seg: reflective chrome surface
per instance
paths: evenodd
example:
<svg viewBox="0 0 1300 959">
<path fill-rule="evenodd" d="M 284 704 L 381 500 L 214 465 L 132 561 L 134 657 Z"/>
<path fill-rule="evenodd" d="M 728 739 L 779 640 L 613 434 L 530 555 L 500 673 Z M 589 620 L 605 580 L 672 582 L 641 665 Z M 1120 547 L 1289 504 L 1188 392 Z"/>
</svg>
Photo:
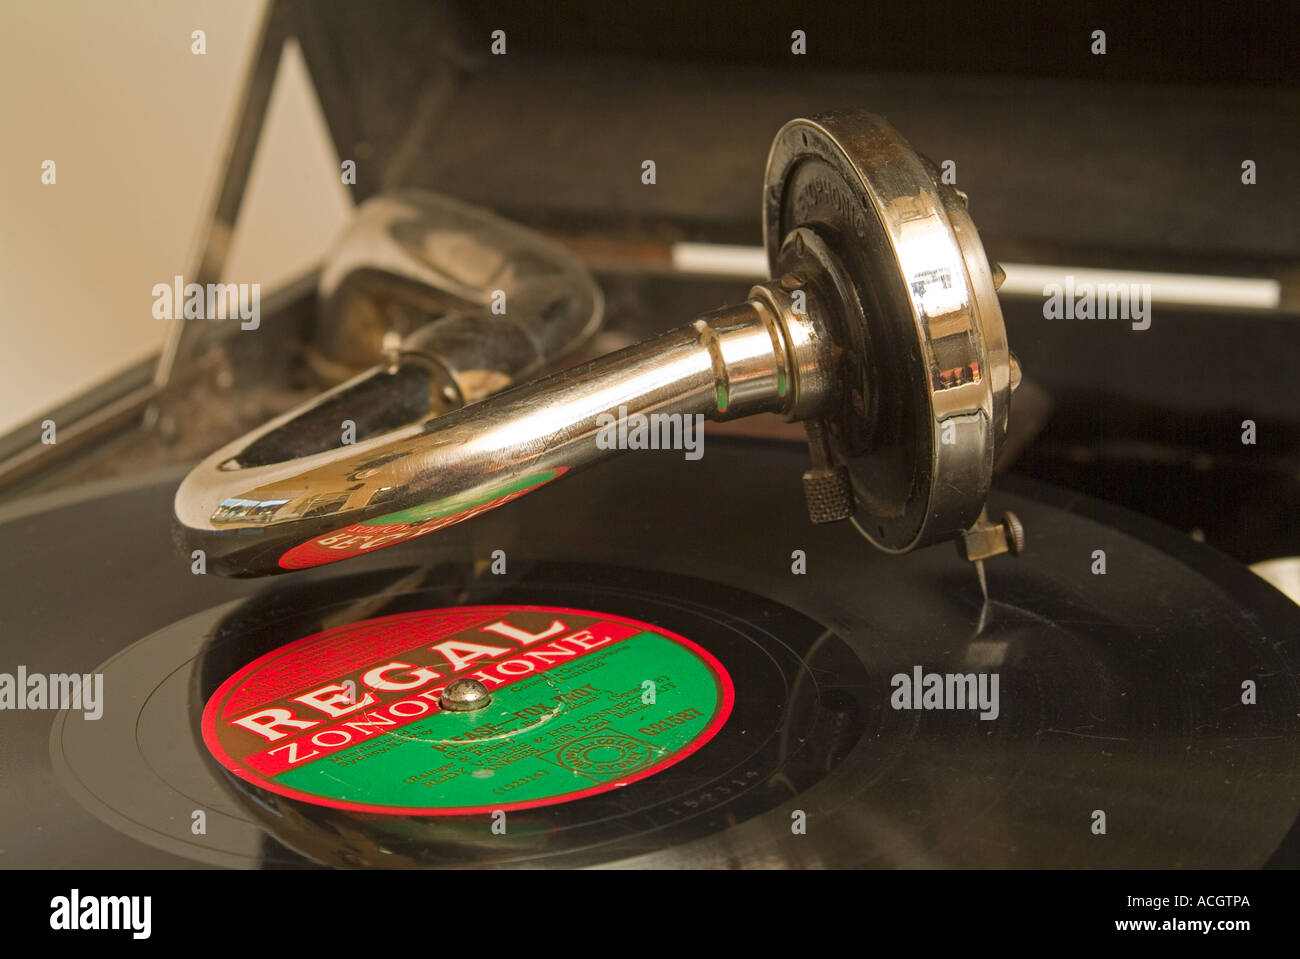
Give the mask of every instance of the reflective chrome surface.
<svg viewBox="0 0 1300 959">
<path fill-rule="evenodd" d="M 275 572 L 282 552 L 320 535 L 417 506 L 435 513 L 461 506 L 470 511 L 492 503 L 512 487 L 540 474 L 561 475 L 609 454 L 597 441 L 607 413 L 625 420 L 639 414 L 699 414 L 716 420 L 767 412 L 814 411 L 828 394 L 831 343 L 814 320 L 822 308 L 812 297 L 807 315 L 790 317 L 791 331 L 778 331 L 763 299 L 704 315 L 686 327 L 571 370 L 562 371 L 444 415 L 437 415 L 438 375 L 419 354 L 399 353 L 391 366 L 376 369 L 322 395 L 306 409 L 290 413 L 214 454 L 187 476 L 176 496 L 175 511 L 187 547 L 204 549 L 223 573 Z M 276 452 L 315 436 L 336 444 L 338 417 L 361 404 L 356 398 L 366 392 L 403 398 L 411 421 L 341 448 L 334 445 L 277 461 Z"/>
<path fill-rule="evenodd" d="M 176 495 L 177 538 L 186 549 L 203 548 L 219 572 L 250 576 L 282 570 L 285 551 L 366 523 L 364 549 L 391 544 L 476 515 L 609 454 L 601 428 L 648 414 L 698 414 L 717 420 L 773 411 L 793 420 L 818 420 L 827 475 L 846 466 L 853 495 L 822 518 L 846 515 L 873 544 L 896 553 L 959 534 L 977 520 L 989 488 L 994 454 L 1005 431 L 1013 374 L 991 271 L 961 198 L 883 120 L 862 114 L 793 121 L 779 132 L 768 160 L 764 229 L 774 280 L 753 288 L 747 302 L 706 314 L 685 327 L 602 359 L 481 399 L 549 361 L 589 329 L 585 309 L 598 310 L 599 296 L 582 268 L 530 233 L 462 204 L 404 196 L 371 202 L 327 269 L 322 285 L 322 357 L 337 365 L 383 357 L 385 362 L 209 457 L 187 477 Z M 422 323 L 398 348 L 382 354 L 381 346 Z M 507 284 L 505 316 L 489 309 L 504 288 Z M 385 522 L 405 531 L 375 535 L 371 528 Z M 433 525 L 415 532 L 414 508 Z M 355 443 L 345 438 L 344 421 L 355 423 Z"/>
<path fill-rule="evenodd" d="M 453 198 L 418 190 L 378 196 L 362 204 L 326 262 L 319 284 L 320 308 L 311 363 L 324 377 L 338 383 L 383 360 L 385 338 L 402 337 L 408 350 L 423 352 L 446 369 L 458 403 L 470 403 L 542 372 L 546 366 L 573 350 L 600 326 L 604 299 L 586 268 L 562 248 L 528 229 Z"/>
<path fill-rule="evenodd" d="M 941 184 L 937 169 L 915 153 L 901 136 L 877 116 L 853 114 L 792 121 L 778 133 L 769 156 L 765 200 L 765 242 L 772 271 L 810 271 L 831 278 L 851 326 L 838 332 L 847 349 L 845 403 L 830 423 L 834 448 L 849 470 L 857 506 L 854 523 L 872 543 L 889 551 L 903 551 L 955 535 L 975 523 L 990 486 L 995 452 L 1006 429 L 1011 382 L 1009 353 L 993 275 L 965 205 L 965 198 L 954 187 Z"/>
</svg>

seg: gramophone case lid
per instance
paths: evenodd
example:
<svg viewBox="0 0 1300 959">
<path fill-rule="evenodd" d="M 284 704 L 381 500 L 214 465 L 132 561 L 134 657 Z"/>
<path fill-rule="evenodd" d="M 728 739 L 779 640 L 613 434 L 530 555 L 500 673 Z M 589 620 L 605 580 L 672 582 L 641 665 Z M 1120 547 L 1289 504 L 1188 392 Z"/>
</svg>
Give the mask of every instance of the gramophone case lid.
<svg viewBox="0 0 1300 959">
<path fill-rule="evenodd" d="M 754 212 L 771 136 L 791 117 L 862 108 L 883 116 L 937 162 L 952 160 L 985 242 L 1027 250 L 1083 251 L 1122 246 L 1130 258 L 1197 256 L 1294 258 L 1300 249 L 1300 224 L 1273 211 L 1300 208 L 1300 181 L 1283 173 L 1300 150 L 1295 50 L 1288 29 L 1247 8 L 1225 18 L 1191 7 L 1173 30 L 1162 12 L 1125 8 L 1107 12 L 1105 54 L 1094 54 L 1096 18 L 1091 11 L 1038 6 L 1032 12 L 1034 43 L 1025 42 L 1024 12 L 944 1 L 922 7 L 824 4 L 792 10 L 776 0 L 728 4 L 565 4 L 562 11 L 531 3 L 437 4 L 413 0 L 368 4 L 279 0 L 270 22 L 300 44 L 340 158 L 357 160 L 356 199 L 409 185 L 447 192 L 531 224 L 612 224 L 647 238 L 761 243 Z M 1242 189 L 1243 158 L 1270 172 L 1268 189 Z M 659 173 L 653 190 L 640 183 L 640 165 L 655 159 Z M 505 53 L 491 52 L 501 30 Z M 794 53 L 799 30 L 806 53 Z"/>
</svg>

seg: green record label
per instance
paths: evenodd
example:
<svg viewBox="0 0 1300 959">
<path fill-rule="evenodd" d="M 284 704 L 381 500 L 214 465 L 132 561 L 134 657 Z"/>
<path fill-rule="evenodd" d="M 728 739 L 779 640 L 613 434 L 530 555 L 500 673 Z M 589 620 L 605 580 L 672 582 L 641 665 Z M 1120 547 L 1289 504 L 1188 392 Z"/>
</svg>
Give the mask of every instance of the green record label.
<svg viewBox="0 0 1300 959">
<path fill-rule="evenodd" d="M 412 815 L 457 815 L 546 806 L 618 789 L 677 763 L 706 744 L 726 724 L 735 695 L 724 665 L 695 642 L 648 623 L 598 612 L 563 608 L 502 605 L 438 609 L 363 620 L 300 639 L 257 659 L 224 682 L 209 699 L 203 715 L 203 738 L 212 755 L 235 775 L 264 789 L 310 803 L 358 811 Z M 448 682 L 465 676 L 480 681 L 492 697 L 485 707 L 463 713 L 441 709 L 438 701 Z"/>
</svg>

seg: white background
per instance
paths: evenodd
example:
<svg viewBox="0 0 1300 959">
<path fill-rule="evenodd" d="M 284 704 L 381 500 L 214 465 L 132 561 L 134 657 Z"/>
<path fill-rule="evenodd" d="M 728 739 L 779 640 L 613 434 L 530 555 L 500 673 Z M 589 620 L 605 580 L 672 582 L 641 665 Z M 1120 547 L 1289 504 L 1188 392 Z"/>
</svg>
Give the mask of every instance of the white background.
<svg viewBox="0 0 1300 959">
<path fill-rule="evenodd" d="M 8 0 L 0 6 L 0 434 L 159 350 L 167 322 L 152 318 L 152 286 L 192 269 L 199 224 L 212 198 L 264 7 L 264 0 L 115 0 Z M 224 280 L 262 284 L 262 296 L 314 266 L 342 226 L 351 205 L 296 47 L 283 60 Z M 191 54 L 191 33 L 206 30 L 207 55 Z M 41 185 L 42 161 L 57 163 L 57 185 Z"/>
</svg>

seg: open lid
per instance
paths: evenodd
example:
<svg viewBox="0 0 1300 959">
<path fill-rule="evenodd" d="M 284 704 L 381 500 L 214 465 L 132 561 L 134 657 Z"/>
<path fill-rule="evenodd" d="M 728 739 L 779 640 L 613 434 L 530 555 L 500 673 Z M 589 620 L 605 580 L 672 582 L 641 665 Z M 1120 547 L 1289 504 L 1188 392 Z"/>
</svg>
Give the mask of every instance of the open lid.
<svg viewBox="0 0 1300 959">
<path fill-rule="evenodd" d="M 1229 19 L 1188 10 L 1178 20 L 1125 6 L 1103 16 L 1043 6 L 1002 11 L 950 2 L 865 8 L 834 4 L 812 9 L 764 0 L 722 5 L 577 3 L 553 11 L 548 5 L 275 0 L 273 21 L 300 44 L 340 158 L 357 160 L 357 200 L 383 190 L 415 186 L 447 192 L 524 222 L 648 239 L 760 243 L 757 193 L 771 136 L 791 117 L 844 109 L 881 114 L 937 163 L 952 162 L 960 186 L 977 199 L 976 217 L 985 240 L 1007 257 L 1088 263 L 1099 249 L 1127 251 L 1136 267 L 1180 269 L 1188 256 L 1220 273 L 1274 271 L 1300 257 L 1300 223 L 1275 211 L 1300 207 L 1300 182 L 1281 173 L 1300 151 L 1300 96 L 1280 85 L 1297 75 L 1289 32 L 1245 10 Z M 1250 159 L 1269 188 L 1243 187 L 1242 162 Z M 645 160 L 657 164 L 653 190 L 641 182 Z"/>
</svg>

